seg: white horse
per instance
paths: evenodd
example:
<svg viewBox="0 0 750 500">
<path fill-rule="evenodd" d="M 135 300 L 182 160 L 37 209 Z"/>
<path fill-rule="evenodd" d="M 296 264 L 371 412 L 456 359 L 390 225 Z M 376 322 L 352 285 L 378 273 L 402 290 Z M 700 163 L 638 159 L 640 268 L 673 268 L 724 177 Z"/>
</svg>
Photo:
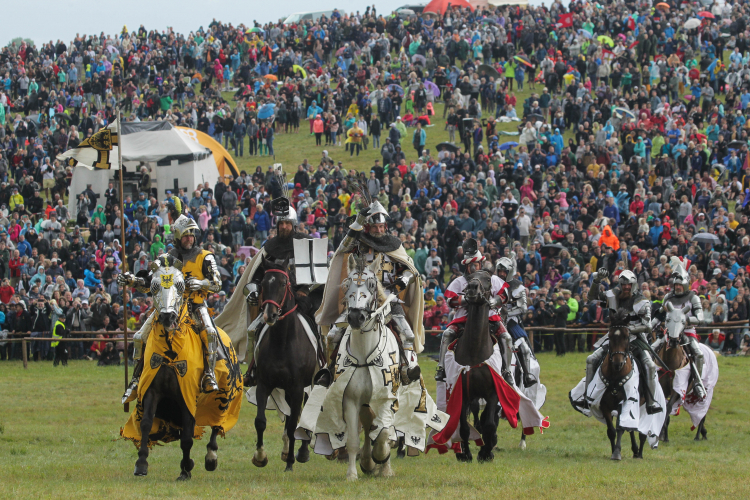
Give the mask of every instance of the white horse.
<svg viewBox="0 0 750 500">
<path fill-rule="evenodd" d="M 376 258 L 368 268 L 365 260 L 350 255 L 348 262 L 350 271 L 348 277 L 341 284 L 348 313 L 347 319 L 350 326 L 350 332 L 348 345 L 341 344 L 340 351 L 349 354 L 363 364 L 381 343 L 381 336 L 392 335 L 384 324 L 388 309 L 387 304 L 381 304 L 385 297 L 376 276 L 381 264 L 381 258 Z M 357 480 L 356 458 L 360 451 L 359 432 L 360 419 L 365 432 L 365 444 L 361 452 L 360 466 L 365 474 L 375 474 L 384 477 L 393 476 L 390 461 L 390 443 L 389 428 L 382 425 L 374 441 L 370 436 L 376 416 L 370 404 L 373 398 L 374 388 L 368 363 L 354 366 L 354 371 L 343 395 L 343 411 L 347 435 L 346 446 L 349 462 L 347 474 L 347 480 Z M 398 358 L 385 361 L 395 367 L 390 373 L 397 380 Z M 340 353 L 339 359 L 350 359 Z"/>
</svg>

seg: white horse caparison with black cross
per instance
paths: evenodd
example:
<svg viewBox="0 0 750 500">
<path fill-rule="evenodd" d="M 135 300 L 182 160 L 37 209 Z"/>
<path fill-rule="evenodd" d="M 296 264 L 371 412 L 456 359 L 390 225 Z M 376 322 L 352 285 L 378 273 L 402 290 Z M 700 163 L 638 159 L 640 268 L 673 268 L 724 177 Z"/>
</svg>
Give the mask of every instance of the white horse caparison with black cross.
<svg viewBox="0 0 750 500">
<path fill-rule="evenodd" d="M 349 459 L 347 474 L 347 480 L 358 480 L 356 463 L 357 456 L 360 451 L 359 432 L 360 418 L 365 432 L 365 444 L 361 451 L 360 466 L 365 474 L 374 474 L 383 477 L 393 476 L 390 461 L 390 441 L 388 429 L 383 427 L 373 443 L 368 435 L 374 419 L 374 414 L 369 405 L 373 395 L 373 385 L 368 366 L 356 368 L 344 392 L 343 401 L 343 411 L 347 435 L 346 447 Z M 384 295 L 376 277 L 376 273 L 381 265 L 381 258 L 376 258 L 369 267 L 364 260 L 350 256 L 348 263 L 350 271 L 348 276 L 341 284 L 348 313 L 348 320 L 351 330 L 348 350 L 355 359 L 364 360 L 378 347 L 381 336 L 391 334 L 379 318 L 372 318 L 372 314 L 377 310 Z M 342 344 L 340 349 L 344 350 L 348 347 Z"/>
</svg>

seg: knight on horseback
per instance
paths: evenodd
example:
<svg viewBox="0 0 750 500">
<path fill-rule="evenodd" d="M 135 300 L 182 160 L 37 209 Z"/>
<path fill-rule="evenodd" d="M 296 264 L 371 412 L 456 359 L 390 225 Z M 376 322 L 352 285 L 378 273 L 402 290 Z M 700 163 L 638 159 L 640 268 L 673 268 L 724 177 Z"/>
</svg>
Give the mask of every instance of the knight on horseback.
<svg viewBox="0 0 750 500">
<path fill-rule="evenodd" d="M 617 285 L 611 289 L 604 291 L 601 287 L 601 281 L 608 278 L 608 271 L 601 267 L 593 276 L 590 298 L 606 303 L 612 316 L 620 309 L 628 314 L 626 321 L 631 338 L 631 350 L 633 354 L 643 365 L 645 373 L 639 373 L 647 389 L 645 396 L 647 414 L 662 413 L 662 409 L 654 399 L 656 392 L 656 379 L 657 367 L 647 351 L 650 346 L 647 341 L 645 334 L 651 330 L 651 302 L 643 296 L 637 288 L 637 280 L 633 272 L 628 270 L 623 271 L 617 278 Z M 588 394 L 588 388 L 608 350 L 609 334 L 605 334 L 595 345 L 596 350 L 587 358 L 586 375 L 584 394 Z M 588 402 L 584 397 L 584 406 L 588 408 Z"/>
<path fill-rule="evenodd" d="M 261 252 L 257 254 L 247 269 L 247 284 L 244 289 L 247 305 L 251 307 L 259 306 L 261 284 L 265 271 L 263 263 L 265 259 L 276 265 L 282 265 L 285 261 L 288 267 L 286 270 L 292 282 L 291 286 L 294 293 L 299 312 L 306 317 L 310 327 L 317 333 L 311 319 L 314 312 L 312 302 L 309 298 L 314 288 L 307 284 L 300 284 L 294 279 L 296 273 L 294 240 L 313 239 L 308 235 L 297 231 L 298 223 L 298 216 L 296 211 L 291 205 L 288 198 L 282 196 L 274 199 L 272 203 L 273 212 L 276 219 L 276 226 L 277 234 L 266 241 Z M 254 353 L 256 340 L 265 326 L 264 315 L 260 312 L 247 327 L 248 343 L 249 347 L 247 360 L 248 368 L 245 378 L 245 386 L 250 387 L 256 384 Z M 318 337 L 319 347 L 322 353 L 322 345 Z M 259 264 L 254 266 L 256 259 Z"/>
<path fill-rule="evenodd" d="M 518 354 L 517 358 L 523 372 L 523 383 L 525 387 L 530 387 L 537 383 L 537 379 L 530 371 L 530 358 L 532 354 L 528 342 L 528 337 L 522 325 L 523 316 L 528 308 L 526 290 L 521 281 L 516 278 L 516 262 L 514 258 L 501 257 L 496 264 L 496 274 L 509 285 L 505 290 L 508 300 L 502 309 L 501 316 L 508 332 L 512 338 L 513 344 Z"/>
<path fill-rule="evenodd" d="M 400 239 L 387 233 L 387 212 L 380 202 L 366 198 L 371 203 L 359 212 L 331 262 L 331 269 L 341 267 L 340 259 L 347 254 L 364 255 L 368 265 L 380 256 L 382 260 L 381 269 L 377 277 L 383 287 L 386 298 L 394 294 L 400 297 L 391 303 L 391 324 L 395 334 L 399 337 L 404 351 L 419 352 L 423 343 L 422 317 L 424 306 L 424 298 L 421 292 L 421 280 L 411 258 L 407 255 Z M 321 321 L 321 318 L 332 318 L 335 306 L 337 314 L 340 300 L 338 296 L 339 283 L 329 275 L 323 302 L 316 316 L 320 324 L 328 324 L 327 320 Z M 348 325 L 347 311 L 337 315 L 328 334 L 329 348 L 332 361 Z M 411 368 L 407 356 L 402 356 L 400 370 L 403 385 L 419 379 L 419 369 L 414 355 Z M 318 384 L 328 386 L 333 380 L 329 370 L 316 375 Z M 415 346 L 415 333 L 413 328 L 420 328 L 419 346 Z M 329 369 L 333 369 L 336 363 L 329 363 Z M 346 277 L 345 273 L 333 275 L 339 277 Z"/>
<path fill-rule="evenodd" d="M 671 303 L 675 309 L 681 309 L 689 303 L 690 309 L 687 314 L 688 324 L 679 337 L 679 344 L 685 346 L 691 358 L 691 370 L 693 374 L 694 390 L 696 396 L 700 399 L 706 398 L 706 391 L 703 385 L 701 376 L 705 360 L 698 343 L 698 339 L 694 325 L 706 323 L 699 297 L 689 288 L 690 280 L 686 267 L 690 264 L 673 255 L 670 262 L 673 271 L 669 280 L 672 290 L 665 297 L 662 304 L 662 309 L 666 310 L 667 303 Z M 666 333 L 660 337 L 650 346 L 657 353 L 668 339 Z M 660 319 L 654 318 L 651 324 L 653 328 L 657 327 Z"/>
<path fill-rule="evenodd" d="M 192 320 L 192 330 L 200 336 L 203 348 L 204 372 L 200 382 L 202 392 L 208 393 L 219 390 L 215 373 L 219 340 L 217 329 L 205 303 L 209 294 L 217 292 L 221 289 L 221 280 L 216 259 L 213 253 L 203 250 L 198 243 L 200 229 L 194 220 L 183 214 L 179 200 L 173 198 L 170 209 L 171 228 L 174 234 L 174 247 L 167 253 L 183 263 L 182 271 L 186 278 L 184 293 Z M 123 404 L 135 396 L 143 367 L 143 348 L 149 337 L 157 312 L 152 311 L 140 330 L 133 336 L 135 365 L 131 381 L 123 396 Z M 118 275 L 118 284 L 124 287 L 134 287 L 142 293 L 149 293 L 153 271 L 140 271 L 136 276 L 129 272 Z"/>
<path fill-rule="evenodd" d="M 439 362 L 435 377 L 435 381 L 445 381 L 446 377 L 445 366 L 445 356 L 451 343 L 462 335 L 467 316 L 467 310 L 463 304 L 464 292 L 468 284 L 466 277 L 482 269 L 485 258 L 479 250 L 477 241 L 471 238 L 462 243 L 465 257 L 461 263 L 464 267 L 464 275 L 457 278 L 451 282 L 445 293 L 449 306 L 455 309 L 454 318 L 442 334 Z M 491 275 L 491 295 L 489 299 L 489 312 L 490 332 L 495 334 L 500 342 L 503 359 L 503 378 L 513 387 L 514 381 L 510 369 L 512 362 L 512 338 L 503 325 L 498 310 L 501 305 L 507 303 L 510 297 L 507 292 L 509 285 L 496 275 Z"/>
</svg>

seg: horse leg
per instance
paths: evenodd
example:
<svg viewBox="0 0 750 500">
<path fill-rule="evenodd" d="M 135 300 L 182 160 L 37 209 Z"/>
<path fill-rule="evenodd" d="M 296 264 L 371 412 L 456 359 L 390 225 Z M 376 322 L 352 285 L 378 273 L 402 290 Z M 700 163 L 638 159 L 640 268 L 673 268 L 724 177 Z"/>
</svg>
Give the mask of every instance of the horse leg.
<svg viewBox="0 0 750 500">
<path fill-rule="evenodd" d="M 702 436 L 703 441 L 704 440 L 707 440 L 707 431 L 705 425 L 706 416 L 705 415 L 701 421 L 700 431 Z"/>
<path fill-rule="evenodd" d="M 359 411 L 361 406 L 358 401 L 353 401 L 345 396 L 343 403 L 343 412 L 346 428 L 347 437 L 346 446 L 348 457 L 348 461 L 347 480 L 355 482 L 358 478 L 356 463 L 357 455 L 360 450 L 359 441 Z M 369 439 L 366 432 L 365 439 Z"/>
<path fill-rule="evenodd" d="M 183 401 L 181 405 L 182 417 L 182 428 L 180 432 L 180 447 L 183 453 L 183 457 L 180 464 L 181 470 L 180 476 L 177 479 L 177 481 L 185 481 L 191 479 L 191 472 L 194 467 L 194 462 L 190 457 L 190 452 L 193 445 L 193 439 L 195 424 L 195 420 Z"/>
<path fill-rule="evenodd" d="M 635 432 L 630 430 L 629 435 L 630 433 L 631 445 L 631 449 L 633 453 L 633 457 L 634 459 L 641 458 L 640 456 L 639 458 L 639 450 L 638 445 L 635 438 Z"/>
<path fill-rule="evenodd" d="M 639 443 L 638 458 L 643 459 L 643 450 L 647 439 L 647 435 L 642 433 L 639 433 Z"/>
<path fill-rule="evenodd" d="M 364 445 L 361 451 L 360 458 L 360 468 L 363 473 L 367 475 L 371 475 L 375 472 L 376 464 L 372 457 L 372 442 L 369 436 L 369 432 L 372 427 L 372 423 L 374 419 L 374 414 L 371 409 L 371 408 L 363 406 L 360 411 L 360 420 L 362 424 L 364 432 Z"/>
<path fill-rule="evenodd" d="M 146 476 L 148 472 L 148 466 L 149 446 L 148 448 L 149 437 L 155 414 L 160 398 L 158 393 L 150 388 L 144 397 L 143 404 L 143 415 L 140 426 L 141 434 L 141 441 L 138 453 L 139 458 L 136 462 L 134 473 L 135 476 Z"/>
<path fill-rule="evenodd" d="M 521 440 L 519 444 L 519 448 L 523 451 L 525 451 L 527 447 L 526 442 L 526 436 L 523 431 L 523 429 L 522 428 L 521 435 Z"/>
<path fill-rule="evenodd" d="M 293 471 L 293 465 L 295 461 L 295 456 L 294 452 L 295 446 L 295 440 L 294 433 L 300 416 L 304 394 L 303 388 L 300 386 L 294 389 L 291 394 L 287 394 L 287 401 L 291 409 L 291 415 L 286 421 L 286 434 L 288 443 L 287 456 L 285 472 L 289 472 Z"/>
<path fill-rule="evenodd" d="M 467 381 L 468 373 L 464 373 L 461 378 L 463 386 L 463 400 L 460 415 L 459 432 L 461 440 L 461 453 L 456 453 L 457 460 L 461 462 L 472 462 L 472 456 L 469 443 L 470 429 L 468 418 L 468 410 L 471 400 L 467 390 Z"/>
<path fill-rule="evenodd" d="M 622 456 L 621 455 L 621 440 L 624 430 L 620 425 L 620 418 L 618 414 L 618 422 L 616 430 L 616 439 L 615 448 L 611 457 L 612 460 L 621 460 Z"/>
<path fill-rule="evenodd" d="M 702 432 L 706 431 L 702 431 L 705 420 L 705 415 L 702 420 L 699 423 L 696 430 L 696 435 L 694 439 L 694 441 L 700 441 Z M 703 438 L 706 439 L 708 438 Z"/>
<path fill-rule="evenodd" d="M 205 469 L 208 471 L 215 471 L 218 465 L 218 457 L 216 452 L 218 451 L 217 437 L 219 433 L 219 427 L 213 427 L 210 439 L 207 445 L 207 453 L 205 457 Z"/>
<path fill-rule="evenodd" d="M 611 413 L 609 412 L 603 411 L 603 414 L 606 421 L 607 429 L 607 435 L 610 441 L 612 455 L 612 459 L 614 459 L 615 445 L 616 431 L 612 419 Z"/>
<path fill-rule="evenodd" d="M 491 394 L 487 399 L 486 405 L 481 417 L 482 438 L 484 443 L 479 452 L 477 457 L 479 463 L 490 462 L 494 459 L 493 449 L 497 438 L 496 434 L 497 420 L 497 411 L 498 399 L 493 387 Z"/>
<path fill-rule="evenodd" d="M 264 449 L 264 445 L 263 438 L 267 423 L 265 412 L 268 397 L 267 390 L 264 384 L 258 383 L 256 388 L 257 408 L 257 414 L 255 420 L 255 425 L 257 437 L 256 451 L 255 452 L 252 459 L 252 463 L 257 467 L 265 467 L 268 462 L 268 458 Z"/>
<path fill-rule="evenodd" d="M 302 440 L 300 448 L 296 455 L 296 461 L 301 463 L 305 463 L 309 461 L 309 447 L 310 441 L 306 440 Z M 303 401 L 303 407 L 307 402 L 308 398 L 308 394 L 302 393 L 304 394 Z"/>
<path fill-rule="evenodd" d="M 289 453 L 289 448 L 290 442 L 287 431 L 287 422 L 289 421 L 289 417 L 284 420 L 284 426 L 282 430 L 282 441 L 281 462 L 287 462 L 288 457 Z"/>
</svg>

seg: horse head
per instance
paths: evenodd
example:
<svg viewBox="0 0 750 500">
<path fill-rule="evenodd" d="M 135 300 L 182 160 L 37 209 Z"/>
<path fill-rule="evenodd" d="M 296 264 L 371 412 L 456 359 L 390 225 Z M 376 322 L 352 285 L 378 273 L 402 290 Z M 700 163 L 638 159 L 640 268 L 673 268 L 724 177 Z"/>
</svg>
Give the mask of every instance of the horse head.
<svg viewBox="0 0 750 500">
<path fill-rule="evenodd" d="M 667 302 L 665 308 L 667 312 L 666 315 L 665 328 L 668 334 L 669 344 L 669 348 L 676 348 L 679 342 L 680 336 L 684 331 L 688 323 L 687 315 L 690 310 L 690 304 L 686 303 L 682 308 L 676 309 L 671 302 Z"/>
<path fill-rule="evenodd" d="M 624 369 L 629 357 L 630 348 L 629 345 L 630 334 L 628 328 L 625 326 L 617 326 L 610 330 L 609 337 L 609 357 L 612 367 L 615 372 L 620 372 Z"/>
<path fill-rule="evenodd" d="M 150 289 L 154 303 L 154 307 L 158 315 L 158 320 L 169 333 L 179 328 L 179 319 L 184 300 L 185 284 L 184 276 L 181 271 L 182 267 L 181 261 L 169 255 L 163 255 L 151 264 L 152 276 Z"/>
<path fill-rule="evenodd" d="M 487 271 L 481 270 L 472 274 L 467 277 L 467 285 L 464 294 L 466 301 L 470 304 L 479 304 L 487 301 L 491 293 L 491 276 Z"/>
<path fill-rule="evenodd" d="M 348 311 L 347 320 L 352 329 L 357 330 L 367 321 L 378 306 L 378 296 L 379 292 L 376 274 L 380 269 L 382 260 L 379 254 L 369 267 L 365 257 L 351 254 L 348 260 L 349 275 L 341 284 L 344 294 L 344 304 Z"/>
<path fill-rule="evenodd" d="M 265 323 L 270 326 L 274 326 L 279 319 L 283 319 L 282 313 L 287 300 L 294 303 L 290 277 L 287 271 L 288 267 L 288 260 L 286 260 L 280 265 L 275 264 L 269 260 L 265 259 L 264 266 L 265 273 L 261 285 L 261 293 L 263 300 L 261 304 L 261 308 Z"/>
</svg>

